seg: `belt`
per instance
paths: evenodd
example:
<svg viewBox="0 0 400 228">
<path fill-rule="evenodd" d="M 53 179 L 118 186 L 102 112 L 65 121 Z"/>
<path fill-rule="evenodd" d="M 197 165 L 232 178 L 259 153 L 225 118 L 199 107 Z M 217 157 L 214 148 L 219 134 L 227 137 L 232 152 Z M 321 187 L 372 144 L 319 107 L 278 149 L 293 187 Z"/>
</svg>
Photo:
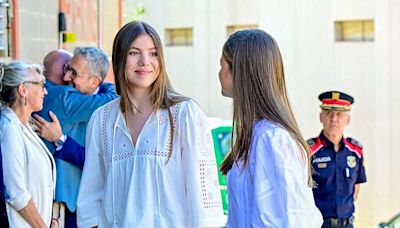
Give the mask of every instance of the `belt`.
<svg viewBox="0 0 400 228">
<path fill-rule="evenodd" d="M 334 227 L 338 227 L 345 226 L 353 224 L 354 220 L 354 216 L 349 217 L 351 218 L 324 218 L 324 223 L 327 224 L 325 223 L 329 224 Z"/>
</svg>

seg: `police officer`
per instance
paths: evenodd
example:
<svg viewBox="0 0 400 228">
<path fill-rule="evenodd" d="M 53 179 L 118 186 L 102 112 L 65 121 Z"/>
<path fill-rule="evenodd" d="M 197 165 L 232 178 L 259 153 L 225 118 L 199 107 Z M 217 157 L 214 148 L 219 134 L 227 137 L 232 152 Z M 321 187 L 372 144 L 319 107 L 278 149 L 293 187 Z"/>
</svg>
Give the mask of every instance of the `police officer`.
<svg viewBox="0 0 400 228">
<path fill-rule="evenodd" d="M 308 140 L 311 152 L 311 161 L 314 171 L 313 178 L 317 186 L 313 190 L 315 201 L 324 218 L 323 228 L 352 228 L 353 224 L 354 202 L 357 198 L 360 187 L 360 183 L 366 182 L 365 170 L 363 164 L 363 155 L 362 146 L 359 142 L 352 138 L 344 138 L 343 131 L 350 121 L 350 116 L 349 112 L 354 101 L 353 97 L 342 92 L 336 91 L 328 91 L 319 95 L 319 99 L 322 103 L 321 106 L 320 121 L 324 128 L 317 138 L 313 138 Z"/>
</svg>

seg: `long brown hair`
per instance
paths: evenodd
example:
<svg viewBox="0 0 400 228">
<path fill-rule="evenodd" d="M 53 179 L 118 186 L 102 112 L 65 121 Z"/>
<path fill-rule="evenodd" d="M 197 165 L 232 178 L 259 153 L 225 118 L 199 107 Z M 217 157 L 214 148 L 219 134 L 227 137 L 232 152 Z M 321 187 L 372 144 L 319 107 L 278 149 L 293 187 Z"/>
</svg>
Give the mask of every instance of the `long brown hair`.
<svg viewBox="0 0 400 228">
<path fill-rule="evenodd" d="M 130 89 L 128 81 L 125 75 L 125 67 L 130 46 L 140 35 L 149 35 L 153 41 L 157 52 L 157 56 L 159 63 L 159 74 L 152 86 L 150 95 L 151 97 L 153 108 L 156 110 L 163 109 L 167 109 L 168 111 L 171 130 L 170 134 L 171 138 L 171 143 L 173 142 L 174 128 L 172 115 L 170 107 L 180 102 L 188 99 L 175 91 L 172 87 L 166 71 L 163 50 L 161 40 L 155 29 L 145 22 L 137 21 L 133 21 L 126 24 L 119 30 L 114 39 L 112 57 L 113 70 L 115 77 L 115 81 L 117 93 L 120 95 L 120 108 L 122 113 L 137 111 L 139 111 L 134 105 L 129 95 L 129 91 Z M 168 156 L 172 156 L 170 152 Z M 172 144 L 171 146 L 171 152 L 172 150 Z"/>
<path fill-rule="evenodd" d="M 283 64 L 280 52 L 277 44 L 271 36 L 262 30 L 254 29 L 249 30 L 239 31 L 230 36 L 223 46 L 222 56 L 228 63 L 232 71 L 233 81 L 233 127 L 236 134 L 236 140 L 232 144 L 232 150 L 221 165 L 220 169 L 223 174 L 226 174 L 238 160 L 243 160 L 243 165 L 242 170 L 249 165 L 249 156 L 253 131 L 253 125 L 255 120 L 266 119 L 272 121 L 288 131 L 291 136 L 296 142 L 308 168 L 308 185 L 312 186 L 311 170 L 309 162 L 308 147 L 299 129 L 290 105 L 286 89 Z"/>
</svg>

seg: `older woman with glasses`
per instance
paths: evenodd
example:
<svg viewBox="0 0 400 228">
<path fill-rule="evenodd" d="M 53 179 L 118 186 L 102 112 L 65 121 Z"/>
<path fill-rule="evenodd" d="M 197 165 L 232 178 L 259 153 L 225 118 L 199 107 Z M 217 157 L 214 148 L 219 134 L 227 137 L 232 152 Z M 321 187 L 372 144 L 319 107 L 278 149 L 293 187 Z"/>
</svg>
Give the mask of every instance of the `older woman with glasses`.
<svg viewBox="0 0 400 228">
<path fill-rule="evenodd" d="M 11 227 L 49 227 L 51 223 L 52 206 L 55 182 L 55 163 L 51 154 L 43 142 L 36 134 L 30 125 L 30 117 L 33 112 L 41 110 L 43 105 L 43 99 L 47 92 L 44 86 L 44 79 L 41 68 L 36 65 L 29 65 L 22 62 L 15 61 L 8 64 L 0 64 L 0 99 L 1 103 L 0 107 L 0 138 L 2 153 L 4 183 L 6 203 L 8 218 Z"/>
</svg>

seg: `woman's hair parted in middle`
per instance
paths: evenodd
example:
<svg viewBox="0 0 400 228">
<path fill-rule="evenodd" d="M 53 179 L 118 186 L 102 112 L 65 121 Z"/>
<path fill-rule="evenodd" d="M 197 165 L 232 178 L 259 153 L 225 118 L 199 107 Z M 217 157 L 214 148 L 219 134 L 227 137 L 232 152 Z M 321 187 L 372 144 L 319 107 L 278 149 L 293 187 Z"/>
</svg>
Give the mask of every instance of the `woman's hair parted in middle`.
<svg viewBox="0 0 400 228">
<path fill-rule="evenodd" d="M 312 186 L 311 171 L 309 164 L 308 147 L 300 131 L 291 108 L 286 89 L 283 64 L 279 48 L 275 40 L 267 33 L 258 29 L 252 29 L 250 30 L 238 31 L 230 36 L 223 46 L 222 58 L 226 60 L 232 71 L 233 83 L 233 125 L 236 136 L 236 140 L 233 144 L 231 153 L 227 156 L 221 166 L 222 173 L 226 174 L 231 168 L 234 163 L 239 160 L 243 160 L 244 164 L 243 169 L 249 164 L 249 157 L 254 121 L 261 119 L 267 119 L 277 124 L 288 131 L 291 136 L 297 143 L 304 159 L 309 170 L 309 185 Z"/>
<path fill-rule="evenodd" d="M 129 95 L 129 91 L 130 89 L 128 81 L 126 77 L 125 70 L 128 53 L 133 42 L 139 37 L 143 35 L 147 35 L 150 36 L 154 43 L 159 64 L 159 74 L 152 86 L 150 95 L 152 100 L 152 104 L 155 110 L 162 109 L 167 109 L 171 128 L 170 136 L 171 138 L 171 143 L 173 142 L 174 126 L 172 114 L 170 108 L 178 103 L 189 99 L 178 93 L 173 89 L 168 77 L 166 70 L 162 44 L 160 38 L 155 29 L 145 22 L 137 21 L 133 21 L 124 25 L 115 36 L 113 47 L 112 56 L 113 72 L 115 76 L 115 81 L 117 93 L 120 95 L 120 108 L 122 113 L 126 113 L 128 111 L 139 111 L 134 105 Z M 170 158 L 173 144 L 171 144 L 169 155 Z"/>
<path fill-rule="evenodd" d="M 113 70 L 115 76 L 116 88 L 117 92 L 121 97 L 120 109 L 124 113 L 129 110 L 131 111 L 133 105 L 129 96 L 128 97 L 129 89 L 128 81 L 125 75 L 125 68 L 128 54 L 131 44 L 139 37 L 143 35 L 149 35 L 153 41 L 157 52 L 157 56 L 159 63 L 159 74 L 153 85 L 152 84 L 151 95 L 152 101 L 155 109 L 164 108 L 168 108 L 177 103 L 183 100 L 184 97 L 174 91 L 169 80 L 166 70 L 162 44 L 160 38 L 155 29 L 145 22 L 138 21 L 134 21 L 126 24 L 121 28 L 114 39 L 112 56 Z"/>
</svg>

